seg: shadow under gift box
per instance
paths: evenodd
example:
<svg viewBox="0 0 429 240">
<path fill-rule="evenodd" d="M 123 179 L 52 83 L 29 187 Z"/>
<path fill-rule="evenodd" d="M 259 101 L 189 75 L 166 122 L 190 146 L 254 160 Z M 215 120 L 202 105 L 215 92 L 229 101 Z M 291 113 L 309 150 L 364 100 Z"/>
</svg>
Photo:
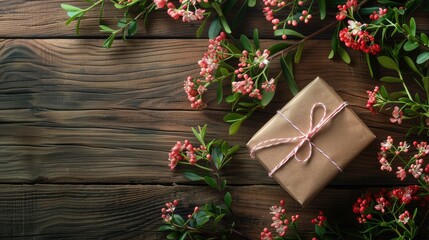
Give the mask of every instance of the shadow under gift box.
<svg viewBox="0 0 429 240">
<path fill-rule="evenodd" d="M 297 160 L 294 155 L 271 176 L 297 201 L 303 206 L 307 205 L 321 190 L 363 150 L 373 141 L 376 137 L 357 115 L 350 109 L 345 107 L 322 126 L 319 131 L 310 138 L 310 142 L 304 142 L 297 152 L 296 156 L 301 159 L 311 154 L 310 158 L 305 162 Z M 306 134 L 310 131 L 311 110 L 314 106 L 313 119 L 313 128 L 322 119 L 324 111 L 322 105 L 326 106 L 326 115 L 330 114 L 345 102 L 340 97 L 322 78 L 318 77 L 303 89 L 286 105 L 279 111 L 283 116 L 278 113 L 265 124 L 250 140 L 247 144 L 247 148 L 251 151 L 259 148 L 253 153 L 265 169 L 270 172 L 287 156 L 296 148 L 301 141 L 306 141 L 301 132 Z M 302 136 L 304 139 L 260 148 L 265 142 L 275 142 L 279 139 L 293 138 Z M 301 130 L 300 133 L 295 127 Z M 310 143 L 314 146 L 309 147 Z"/>
</svg>

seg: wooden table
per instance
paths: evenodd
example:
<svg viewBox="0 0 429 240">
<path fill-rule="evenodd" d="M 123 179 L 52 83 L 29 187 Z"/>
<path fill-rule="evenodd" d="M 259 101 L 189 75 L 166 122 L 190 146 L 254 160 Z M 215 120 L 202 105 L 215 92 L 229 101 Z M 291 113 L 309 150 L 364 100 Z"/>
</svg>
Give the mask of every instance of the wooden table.
<svg viewBox="0 0 429 240">
<path fill-rule="evenodd" d="M 80 5 L 82 1 L 51 0 L 12 1 L 0 0 L 0 239 L 164 239 L 165 235 L 156 230 L 162 223 L 160 210 L 164 203 L 176 199 L 181 199 L 179 213 L 185 214 L 196 205 L 218 200 L 223 197 L 204 185 L 191 182 L 183 177 L 179 171 L 170 171 L 167 165 L 168 152 L 176 141 L 187 139 L 195 141 L 190 130 L 192 126 L 208 124 L 208 138 L 221 138 L 242 146 L 223 174 L 227 177 L 233 199 L 233 211 L 238 216 L 237 227 L 252 239 L 257 239 L 261 230 L 270 224 L 269 207 L 284 198 L 289 212 L 301 214 L 303 226 L 307 230 L 312 228 L 309 220 L 317 214 L 318 209 L 324 209 L 330 219 L 351 224 L 355 222 L 351 207 L 357 197 L 370 188 L 386 187 L 400 184 L 394 174 L 380 172 L 376 154 L 381 141 L 391 134 L 396 140 L 404 139 L 407 125 L 394 126 L 387 122 L 390 115 L 382 114 L 373 115 L 365 108 L 367 92 L 380 82 L 370 78 L 363 56 L 351 51 L 353 64 L 347 65 L 339 60 L 331 61 L 327 59 L 330 48 L 329 33 L 306 44 L 301 63 L 296 66 L 295 73 L 298 85 L 301 89 L 317 76 L 324 78 L 363 120 L 378 138 L 319 194 L 308 207 L 302 208 L 273 180 L 256 160 L 250 158 L 244 146 L 251 136 L 292 97 L 284 82 L 279 85 L 279 92 L 270 106 L 254 114 L 235 136 L 228 136 L 228 126 L 221 118 L 229 111 L 228 106 L 216 104 L 215 93 L 209 93 L 205 98 L 209 106 L 204 112 L 191 110 L 183 89 L 183 80 L 189 75 L 198 74 L 198 62 L 207 46 L 207 39 L 194 39 L 197 24 L 186 24 L 170 19 L 166 13 L 157 13 L 151 16 L 149 30 L 140 30 L 136 38 L 124 43 L 118 40 L 110 50 L 100 48 L 105 36 L 98 32 L 96 13 L 90 14 L 83 24 L 80 37 L 76 37 L 72 27 L 65 26 L 66 14 L 59 8 L 62 2 Z M 255 10 L 241 31 L 249 35 L 256 25 L 264 38 L 271 38 L 272 32 L 261 12 Z M 305 33 L 310 33 L 320 26 L 311 25 L 302 28 Z M 266 46 L 273 40 L 264 40 Z"/>
</svg>

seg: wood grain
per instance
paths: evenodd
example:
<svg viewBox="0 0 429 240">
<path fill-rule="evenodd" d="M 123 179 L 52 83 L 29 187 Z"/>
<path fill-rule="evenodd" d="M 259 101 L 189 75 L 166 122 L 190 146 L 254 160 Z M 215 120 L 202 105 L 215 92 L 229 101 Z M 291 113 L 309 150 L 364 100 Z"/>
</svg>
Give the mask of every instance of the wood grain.
<svg viewBox="0 0 429 240">
<path fill-rule="evenodd" d="M 5 0 L 0 0 L 0 38 L 40 38 L 77 37 L 74 30 L 75 22 L 66 27 L 67 14 L 60 7 L 61 3 L 71 4 L 83 8 L 90 6 L 85 1 L 77 0 L 53 0 L 49 1 L 39 0 L 30 0 L 32 1 L 20 0 L 11 1 Z M 201 22 L 184 23 L 180 20 L 173 20 L 166 12 L 166 10 L 159 10 L 149 15 L 147 28 L 143 28 L 143 23 L 140 19 L 136 38 L 195 38 L 195 34 Z M 242 24 L 236 29 L 232 29 L 235 36 L 242 34 L 252 36 L 253 28 L 258 28 L 262 38 L 273 38 L 273 34 L 272 25 L 266 21 L 262 11 L 262 6 L 249 9 L 245 16 Z M 84 20 L 82 22 L 80 34 L 81 38 L 92 38 L 107 37 L 107 35 L 100 32 L 98 18 L 98 9 L 87 13 Z M 315 14 L 313 20 L 308 24 L 300 24 L 297 30 L 305 35 L 309 35 L 317 30 L 323 25 L 327 24 L 331 21 L 335 21 L 335 11 L 327 16 L 326 20 L 322 22 L 318 19 L 318 14 Z M 116 28 L 117 19 L 122 18 L 122 13 L 114 8 L 110 1 L 106 1 L 106 4 L 103 24 Z M 429 23 L 426 13 L 416 14 L 419 29 L 423 31 L 429 30 Z M 329 31 L 318 36 L 320 38 L 330 39 L 332 31 Z M 207 38 L 207 28 L 201 37 Z"/>
<path fill-rule="evenodd" d="M 177 213 L 185 217 L 194 207 L 213 201 L 220 203 L 222 196 L 205 187 L 146 185 L 67 185 L 43 184 L 41 185 L 2 185 L 0 189 L 0 239 L 74 239 L 78 238 L 93 239 L 165 239 L 165 234 L 159 232 L 158 228 L 162 223 L 160 210 L 166 203 L 178 198 L 180 204 L 177 208 Z M 324 209 L 330 221 L 339 221 L 345 226 L 355 225 L 355 218 L 351 210 L 351 206 L 364 189 L 327 189 L 322 192 L 314 203 L 304 209 L 277 186 L 248 186 L 246 187 L 231 187 L 230 191 L 233 197 L 232 211 L 239 217 L 236 224 L 238 230 L 244 233 L 252 239 L 256 239 L 263 228 L 271 225 L 271 217 L 269 213 L 270 206 L 278 203 L 280 199 L 286 200 L 286 207 L 289 214 L 300 214 L 300 226 L 304 232 L 311 231 L 313 227 L 310 220 L 316 216 L 319 210 Z"/>
<path fill-rule="evenodd" d="M 75 22 L 66 27 L 65 23 L 68 18 L 65 11 L 60 8 L 61 3 L 65 3 L 84 8 L 90 5 L 82 1 L 62 0 L 42 1 L 44 0 L 20 1 L 12 1 L 0 0 L 0 37 L 22 38 L 59 37 L 77 37 L 74 30 Z M 173 20 L 167 13 L 166 9 L 156 11 L 149 15 L 147 28 L 143 28 L 143 21 L 139 20 L 137 38 L 195 38 L 195 34 L 202 21 L 188 23 L 184 23 L 180 20 Z M 273 34 L 272 25 L 266 21 L 262 11 L 262 7 L 249 9 L 242 23 L 237 29 L 233 29 L 234 35 L 243 34 L 252 36 L 253 29 L 257 27 L 260 33 L 262 38 L 272 38 Z M 82 23 L 80 37 L 98 37 L 107 35 L 100 33 L 98 10 L 94 10 L 87 13 Z M 104 20 L 103 24 L 116 28 L 117 19 L 122 19 L 123 12 L 117 10 L 110 1 L 106 1 Z M 300 29 L 304 34 L 308 34 L 319 27 L 316 25 L 309 25 L 301 24 Z M 207 28 L 201 37 L 207 37 Z M 325 37 L 329 37 L 329 33 L 321 36 Z M 316 20 L 315 24 L 321 23 Z M 28 20 L 31 15 L 31 21 Z"/>
<path fill-rule="evenodd" d="M 226 136 L 228 125 L 221 120 L 228 111 L 228 106 L 215 104 L 215 93 L 209 93 L 205 98 L 209 105 L 208 110 L 194 111 L 190 109 L 183 91 L 182 82 L 188 74 L 195 74 L 199 71 L 196 62 L 204 50 L 206 40 L 193 40 L 191 45 L 188 40 L 135 40 L 132 47 L 124 44 L 109 51 L 99 48 L 96 40 L 0 40 L 1 67 L 0 72 L 0 145 L 0 182 L 28 182 L 70 183 L 74 182 L 101 183 L 162 183 L 187 182 L 180 174 L 167 171 L 167 152 L 176 141 L 192 137 L 190 126 L 209 124 L 208 138 L 224 138 L 235 144 L 243 146 L 258 129 L 280 108 L 292 97 L 283 82 L 279 86 L 280 90 L 271 106 L 256 113 L 235 136 Z M 378 139 L 365 151 L 339 176 L 333 181 L 332 185 L 346 185 L 397 184 L 394 174 L 380 175 L 376 158 L 378 143 L 388 135 L 402 136 L 406 130 L 405 126 L 398 126 L 393 129 L 386 122 L 389 116 L 381 114 L 373 115 L 363 107 L 366 102 L 365 89 L 370 89 L 377 83 L 369 77 L 361 55 L 354 55 L 354 62 L 350 66 L 337 61 L 333 62 L 325 58 L 329 48 L 329 41 L 316 40 L 308 43 L 301 63 L 296 66 L 295 74 L 299 87 L 303 87 L 318 75 L 327 80 L 345 100 L 350 102 L 352 108 L 377 135 Z M 257 162 L 249 158 L 247 151 L 244 147 L 224 173 L 232 184 L 275 184 Z M 166 46 L 155 51 L 155 46 L 160 44 Z M 273 72 L 280 71 L 276 67 Z"/>
</svg>

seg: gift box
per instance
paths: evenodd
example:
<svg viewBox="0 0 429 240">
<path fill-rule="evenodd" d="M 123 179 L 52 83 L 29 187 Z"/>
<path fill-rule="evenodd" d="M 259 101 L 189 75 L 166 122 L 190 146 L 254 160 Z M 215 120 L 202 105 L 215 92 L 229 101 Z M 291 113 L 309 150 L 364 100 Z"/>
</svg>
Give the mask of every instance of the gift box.
<svg viewBox="0 0 429 240">
<path fill-rule="evenodd" d="M 278 183 L 295 199 L 303 206 L 307 204 L 364 149 L 374 140 L 375 136 L 333 89 L 322 78 L 318 77 L 303 89 L 253 136 L 247 144 L 252 157 L 256 157 L 261 164 Z"/>
</svg>

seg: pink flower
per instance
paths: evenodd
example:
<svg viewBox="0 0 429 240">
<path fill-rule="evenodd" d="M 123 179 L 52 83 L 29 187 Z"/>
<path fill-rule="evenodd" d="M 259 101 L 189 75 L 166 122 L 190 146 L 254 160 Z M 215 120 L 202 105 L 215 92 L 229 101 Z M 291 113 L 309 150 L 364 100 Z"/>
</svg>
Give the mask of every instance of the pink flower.
<svg viewBox="0 0 429 240">
<path fill-rule="evenodd" d="M 390 136 L 388 136 L 386 140 L 387 141 L 385 141 L 380 144 L 381 146 L 381 151 L 385 152 L 390 149 L 393 145 L 393 138 Z"/>
<path fill-rule="evenodd" d="M 406 211 L 400 215 L 398 221 L 399 222 L 404 223 L 402 224 L 407 224 L 410 218 L 410 215 L 408 211 Z"/>
<path fill-rule="evenodd" d="M 376 85 L 373 91 L 367 91 L 368 97 L 368 99 L 366 107 L 368 109 L 373 113 L 375 114 L 375 111 L 374 106 L 377 102 L 376 96 L 379 90 L 379 87 L 377 86 Z"/>
<path fill-rule="evenodd" d="M 384 208 L 390 203 L 383 197 L 379 197 L 381 198 L 376 198 L 377 205 L 374 206 L 375 209 L 382 212 L 383 213 L 385 213 L 385 209 Z"/>
<path fill-rule="evenodd" d="M 269 228 L 263 228 L 265 229 L 261 232 L 260 236 L 260 240 L 273 240 L 272 233 L 267 229 Z"/>
<path fill-rule="evenodd" d="M 420 176 L 423 172 L 423 168 L 421 166 L 423 162 L 423 159 L 416 159 L 416 160 L 415 164 L 411 164 L 410 169 L 408 170 L 410 174 L 411 174 L 415 177 L 413 178 L 419 178 Z"/>
<path fill-rule="evenodd" d="M 276 87 L 275 83 L 275 79 L 273 78 L 272 78 L 268 81 L 264 81 L 266 82 L 262 83 L 262 89 L 263 89 L 267 92 L 274 92 Z"/>
<path fill-rule="evenodd" d="M 401 168 L 403 167 L 398 167 L 398 171 L 396 172 L 397 178 L 399 178 L 402 182 L 406 177 L 406 173 L 405 169 Z"/>
<path fill-rule="evenodd" d="M 391 123 L 395 123 L 395 122 L 399 124 L 401 124 L 402 123 L 403 113 L 398 106 L 395 106 L 393 111 L 392 112 L 392 116 L 394 117 L 390 118 Z"/>
<path fill-rule="evenodd" d="M 157 9 L 164 8 L 166 6 L 167 2 L 167 0 L 153 0 L 155 4 Z"/>
<path fill-rule="evenodd" d="M 391 165 L 387 160 L 385 157 L 381 157 L 379 161 L 380 165 L 381 163 L 381 168 L 379 168 L 383 171 L 384 170 L 391 172 L 389 171 L 392 171 L 392 169 Z"/>
</svg>

